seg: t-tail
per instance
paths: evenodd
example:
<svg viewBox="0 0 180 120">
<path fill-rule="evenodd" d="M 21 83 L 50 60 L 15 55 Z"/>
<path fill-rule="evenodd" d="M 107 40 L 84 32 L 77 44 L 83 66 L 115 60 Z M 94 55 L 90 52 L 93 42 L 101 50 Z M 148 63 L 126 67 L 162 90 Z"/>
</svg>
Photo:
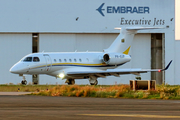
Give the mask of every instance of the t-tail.
<svg viewBox="0 0 180 120">
<path fill-rule="evenodd" d="M 126 28 L 116 28 L 114 29 L 118 29 L 120 30 L 120 34 L 118 36 L 111 45 L 108 49 L 104 49 L 104 52 L 111 53 L 109 52 L 122 53 L 128 55 L 130 49 L 132 44 L 133 38 L 134 40 L 134 35 L 136 34 L 138 30 L 156 29 L 163 29 L 159 27 L 128 27 Z"/>
</svg>

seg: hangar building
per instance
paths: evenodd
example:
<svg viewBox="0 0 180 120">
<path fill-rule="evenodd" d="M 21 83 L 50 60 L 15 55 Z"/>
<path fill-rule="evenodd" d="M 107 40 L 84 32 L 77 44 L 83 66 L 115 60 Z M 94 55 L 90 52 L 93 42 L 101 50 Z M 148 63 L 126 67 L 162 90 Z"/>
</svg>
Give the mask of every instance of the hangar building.
<svg viewBox="0 0 180 120">
<path fill-rule="evenodd" d="M 162 68 L 169 63 L 171 59 L 173 62 L 167 71 L 160 73 L 145 73 L 141 75 L 142 79 L 156 79 L 159 84 L 164 83 L 173 84 L 180 84 L 180 75 L 179 73 L 180 69 L 179 65 L 180 61 L 179 53 L 180 49 L 180 41 L 175 40 L 175 0 L 131 0 L 90 0 L 92 1 L 84 0 L 75 0 L 77 1 L 69 0 L 68 1 L 60 0 L 2 0 L 0 6 L 0 52 L 1 56 L 0 69 L 0 84 L 12 83 L 16 84 L 21 82 L 22 78 L 15 74 L 10 73 L 9 69 L 24 56 L 33 52 L 62 52 L 87 51 L 101 51 L 104 49 L 108 48 L 118 35 L 120 31 L 113 29 L 116 27 L 130 27 L 134 26 L 153 27 L 162 27 L 165 29 L 159 29 L 140 31 L 135 36 L 130 52 L 132 57 L 132 61 L 118 68 Z M 99 84 L 111 84 L 129 83 L 129 79 L 134 79 L 135 75 L 123 75 L 120 77 L 116 77 L 98 78 Z M 66 81 L 45 75 L 39 75 L 37 79 L 39 79 L 39 84 L 63 84 Z M 89 84 L 88 80 L 76 80 L 76 84 Z M 26 78 L 28 82 L 32 82 L 33 78 L 31 75 L 27 75 Z M 176 39 L 180 39 L 180 37 Z"/>
</svg>

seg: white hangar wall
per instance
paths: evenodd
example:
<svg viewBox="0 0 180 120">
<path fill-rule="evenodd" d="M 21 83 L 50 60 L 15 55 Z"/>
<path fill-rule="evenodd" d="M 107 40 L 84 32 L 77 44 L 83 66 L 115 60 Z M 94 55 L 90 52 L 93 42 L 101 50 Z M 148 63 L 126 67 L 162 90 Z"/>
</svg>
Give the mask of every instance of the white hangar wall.
<svg viewBox="0 0 180 120">
<path fill-rule="evenodd" d="M 16 84 L 21 82 L 20 81 L 23 79 L 18 76 L 20 75 L 10 73 L 9 70 L 11 67 L 23 57 L 29 53 L 33 52 L 32 51 L 32 35 L 30 34 L 0 34 L 0 53 L 1 57 L 0 68 L 0 84 L 12 83 Z M 29 80 L 28 82 L 31 82 L 31 78 L 33 78 L 30 76 L 25 77 Z"/>
<path fill-rule="evenodd" d="M 103 51 L 103 49 L 107 48 L 115 39 L 118 35 L 117 33 L 113 34 L 114 33 L 104 34 L 93 34 L 85 33 L 81 34 L 77 33 L 79 34 L 39 34 L 39 47 L 40 51 L 44 50 L 50 52 L 73 52 L 76 50 L 80 52 L 85 51 Z"/>
<path fill-rule="evenodd" d="M 106 34 L 81 34 L 77 33 L 79 34 L 40 34 L 39 37 L 39 46 L 40 51 L 59 52 L 73 52 L 77 50 L 78 51 L 104 51 L 102 50 L 108 48 L 118 35 L 119 34 L 114 34 L 110 33 Z M 130 62 L 125 64 L 125 65 L 118 67 L 121 68 L 151 68 L 151 34 L 137 34 L 134 41 L 132 47 L 130 51 L 130 56 L 131 54 L 133 58 Z M 135 75 L 123 75 L 120 77 L 116 77 L 98 78 L 99 84 L 111 85 L 117 83 L 117 84 L 124 83 L 128 84 L 130 79 L 135 79 Z M 58 83 L 63 85 L 65 81 L 58 78 L 58 79 L 55 78 L 50 76 L 44 75 L 40 75 L 40 84 L 47 84 L 45 83 L 52 84 Z M 89 82 L 86 78 L 86 80 L 76 80 L 77 85 L 78 84 L 89 84 Z M 141 77 L 145 79 L 150 79 L 152 74 L 148 73 L 146 74 L 142 74 Z"/>
<path fill-rule="evenodd" d="M 171 25 L 174 20 L 170 21 L 174 16 L 174 4 L 175 4 L 174 0 L 120 0 L 122 1 L 114 0 L 91 0 L 91 3 L 87 0 L 70 0 L 66 1 L 62 0 L 27 0 L 1 0 L 0 9 L 0 13 L 1 17 L 0 22 L 0 32 L 46 32 L 77 33 L 119 33 L 114 30 L 113 31 L 114 27 L 125 26 L 155 26 L 153 27 L 162 26 L 169 26 L 175 28 Z M 128 13 L 126 9 L 132 9 Z M 98 13 L 98 8 L 100 9 Z"/>
</svg>

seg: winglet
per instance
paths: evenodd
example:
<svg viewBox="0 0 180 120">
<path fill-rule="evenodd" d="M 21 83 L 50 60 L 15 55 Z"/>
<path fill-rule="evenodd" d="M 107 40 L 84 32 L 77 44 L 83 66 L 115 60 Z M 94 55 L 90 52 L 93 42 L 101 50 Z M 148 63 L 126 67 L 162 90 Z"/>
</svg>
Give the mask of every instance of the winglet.
<svg viewBox="0 0 180 120">
<path fill-rule="evenodd" d="M 172 59 L 167 66 L 163 69 L 160 71 L 164 71 L 168 69 L 172 62 Z"/>
</svg>

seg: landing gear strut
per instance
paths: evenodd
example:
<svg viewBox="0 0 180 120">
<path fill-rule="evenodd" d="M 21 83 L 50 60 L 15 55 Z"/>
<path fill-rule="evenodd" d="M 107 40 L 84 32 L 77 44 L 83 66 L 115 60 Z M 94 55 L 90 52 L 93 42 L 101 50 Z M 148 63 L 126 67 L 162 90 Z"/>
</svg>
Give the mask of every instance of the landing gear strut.
<svg viewBox="0 0 180 120">
<path fill-rule="evenodd" d="M 75 80 L 73 79 L 67 79 L 65 83 L 67 83 L 69 85 L 74 85 L 75 84 Z"/>
<path fill-rule="evenodd" d="M 21 82 L 22 85 L 26 85 L 27 83 L 26 78 L 25 80 L 25 76 L 23 76 L 23 80 Z"/>
</svg>

